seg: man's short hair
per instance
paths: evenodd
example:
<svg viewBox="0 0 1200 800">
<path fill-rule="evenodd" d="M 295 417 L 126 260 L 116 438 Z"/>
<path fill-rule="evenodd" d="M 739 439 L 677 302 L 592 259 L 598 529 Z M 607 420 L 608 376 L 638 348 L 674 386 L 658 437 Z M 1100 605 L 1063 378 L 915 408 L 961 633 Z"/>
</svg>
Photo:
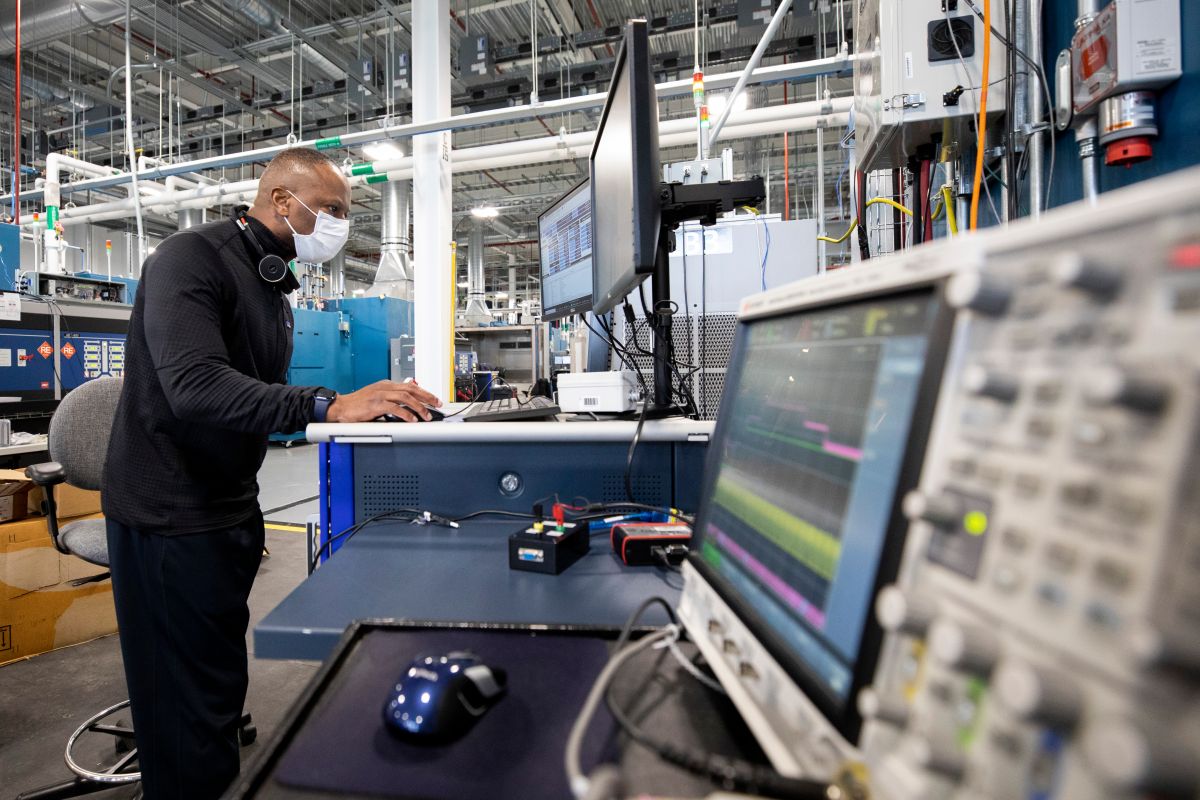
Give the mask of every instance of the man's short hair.
<svg viewBox="0 0 1200 800">
<path fill-rule="evenodd" d="M 313 148 L 293 147 L 282 151 L 269 162 L 262 176 L 261 180 L 272 186 L 284 183 L 286 176 L 313 170 L 322 165 L 329 165 L 340 173 L 340 166 L 325 154 Z"/>
</svg>

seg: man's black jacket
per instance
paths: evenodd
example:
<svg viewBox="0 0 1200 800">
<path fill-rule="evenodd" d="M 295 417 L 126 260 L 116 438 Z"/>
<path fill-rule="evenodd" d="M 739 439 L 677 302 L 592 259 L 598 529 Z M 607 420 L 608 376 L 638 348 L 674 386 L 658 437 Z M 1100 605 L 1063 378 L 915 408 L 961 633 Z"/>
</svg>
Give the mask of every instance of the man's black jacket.
<svg viewBox="0 0 1200 800">
<path fill-rule="evenodd" d="M 285 386 L 286 371 L 291 357 L 293 316 L 284 294 L 258 277 L 256 260 L 235 223 L 228 219 L 191 228 L 168 237 L 146 261 L 127 337 L 124 386 L 109 445 L 102 496 L 105 515 L 136 529 L 170 535 L 230 527 L 246 519 L 258 509 L 256 476 L 265 456 L 268 433 L 300 431 L 311 419 L 315 387 Z M 249 220 L 264 248 L 287 259 L 294 255 L 259 222 Z"/>
</svg>

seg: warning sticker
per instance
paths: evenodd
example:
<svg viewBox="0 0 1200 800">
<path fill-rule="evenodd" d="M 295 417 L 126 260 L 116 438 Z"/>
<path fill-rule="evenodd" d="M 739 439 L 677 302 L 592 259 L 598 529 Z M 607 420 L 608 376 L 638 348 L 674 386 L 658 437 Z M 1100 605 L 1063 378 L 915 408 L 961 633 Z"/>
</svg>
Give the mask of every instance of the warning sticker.
<svg viewBox="0 0 1200 800">
<path fill-rule="evenodd" d="M 53 355 L 54 349 L 48 341 L 44 341 L 38 348 L 38 352 L 43 358 L 48 359 Z"/>
<path fill-rule="evenodd" d="M 61 353 L 65 358 L 70 359 L 76 354 L 76 350 L 72 344 L 68 342 L 63 345 L 61 349 Z"/>
</svg>

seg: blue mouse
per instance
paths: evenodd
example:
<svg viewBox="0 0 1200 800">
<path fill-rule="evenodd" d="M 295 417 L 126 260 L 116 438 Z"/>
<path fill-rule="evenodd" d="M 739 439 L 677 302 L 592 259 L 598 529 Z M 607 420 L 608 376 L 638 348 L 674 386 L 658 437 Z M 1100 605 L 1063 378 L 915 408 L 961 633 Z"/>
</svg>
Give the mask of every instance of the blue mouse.
<svg viewBox="0 0 1200 800">
<path fill-rule="evenodd" d="M 471 652 L 457 651 L 441 655 L 421 655 L 407 667 L 394 684 L 383 710 L 384 723 L 392 731 L 411 741 L 430 743 L 445 743 L 461 737 L 504 693 L 507 681 L 505 670 L 486 666 Z"/>
</svg>

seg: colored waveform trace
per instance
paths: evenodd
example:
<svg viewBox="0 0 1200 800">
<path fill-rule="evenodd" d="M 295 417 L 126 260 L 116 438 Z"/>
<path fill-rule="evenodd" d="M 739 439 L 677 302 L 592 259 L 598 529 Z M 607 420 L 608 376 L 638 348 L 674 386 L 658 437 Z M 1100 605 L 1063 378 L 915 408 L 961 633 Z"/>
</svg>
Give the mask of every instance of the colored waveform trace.
<svg viewBox="0 0 1200 800">
<path fill-rule="evenodd" d="M 715 525 L 710 525 L 709 529 L 722 549 L 738 561 L 756 578 L 808 622 L 819 630 L 824 628 L 826 617 L 824 610 L 808 600 L 779 574 L 773 571 L 742 547 L 727 534 Z M 722 557 L 721 551 L 705 542 L 702 549 L 702 555 L 715 566 L 719 564 Z"/>
<path fill-rule="evenodd" d="M 828 582 L 834 576 L 842 546 L 836 535 L 820 528 L 761 496 L 758 490 L 749 488 L 733 470 L 724 470 L 717 480 L 713 502 L 725 509 L 816 575 Z"/>
</svg>

